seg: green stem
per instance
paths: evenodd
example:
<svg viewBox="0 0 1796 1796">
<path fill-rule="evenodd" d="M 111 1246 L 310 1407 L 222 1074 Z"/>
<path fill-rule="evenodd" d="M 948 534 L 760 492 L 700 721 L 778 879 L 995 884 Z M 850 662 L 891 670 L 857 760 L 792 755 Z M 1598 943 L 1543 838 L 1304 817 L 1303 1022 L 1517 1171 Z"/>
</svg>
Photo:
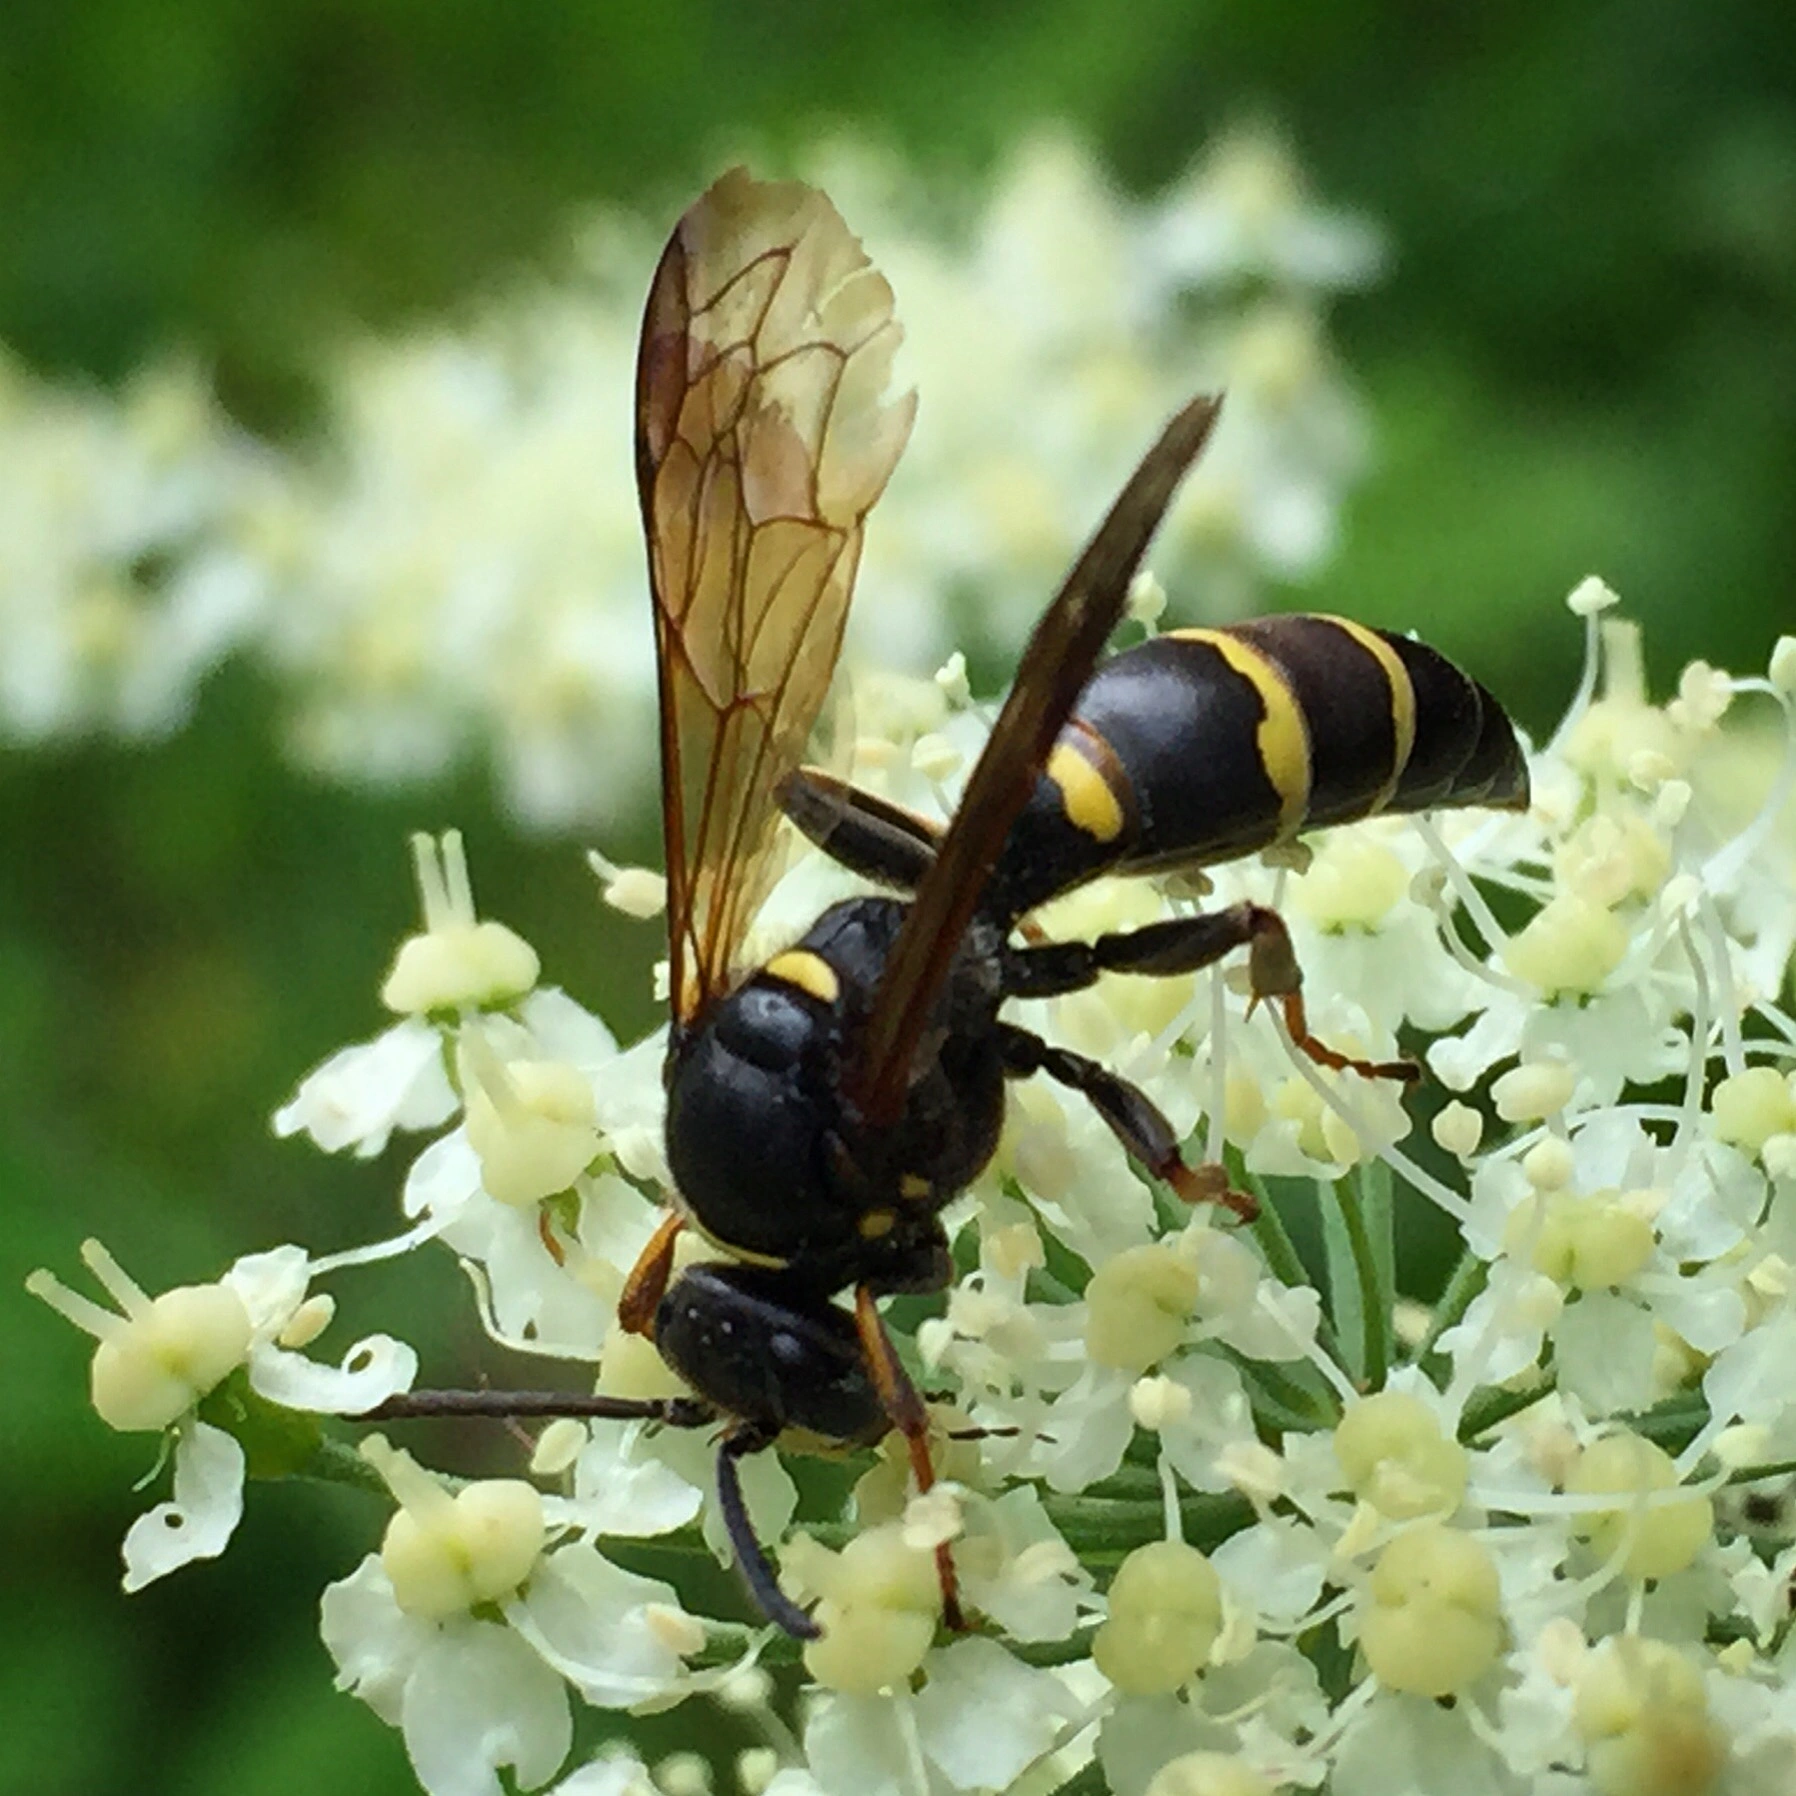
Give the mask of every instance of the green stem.
<svg viewBox="0 0 1796 1796">
<path fill-rule="evenodd" d="M 1242 1359 L 1237 1364 L 1248 1390 L 1256 1421 L 1280 1433 L 1291 1431 L 1310 1432 L 1331 1428 L 1339 1421 L 1339 1409 L 1333 1390 L 1310 1365 L 1300 1361 L 1287 1366 Z"/>
<path fill-rule="evenodd" d="M 1375 1161 L 1335 1183 L 1336 1213 L 1350 1263 L 1355 1301 L 1349 1304 L 1340 1282 L 1330 1282 L 1337 1319 L 1343 1321 L 1349 1308 L 1358 1310 L 1359 1380 L 1367 1390 L 1381 1390 L 1388 1376 L 1392 1339 L 1393 1283 L 1391 1273 L 1391 1198 L 1388 1170 Z M 1337 1254 L 1330 1267 L 1337 1277 L 1346 1270 Z"/>
<path fill-rule="evenodd" d="M 1270 1272 L 1287 1287 L 1300 1288 L 1314 1285 L 1314 1276 L 1304 1262 L 1264 1181 L 1247 1171 L 1233 1151 L 1227 1161 L 1232 1182 L 1253 1196 L 1260 1209 L 1250 1229 Z M 1324 1314 L 1319 1320 L 1317 1338 L 1319 1346 L 1338 1366 L 1347 1369 L 1333 1320 Z"/>
<path fill-rule="evenodd" d="M 1481 1387 L 1471 1394 L 1462 1413 L 1457 1432 L 1460 1442 L 1471 1443 L 1511 1416 L 1521 1413 L 1556 1389 L 1556 1379 L 1550 1374 L 1542 1374 L 1539 1378 L 1523 1386 Z"/>
<path fill-rule="evenodd" d="M 1066 1639 L 1037 1642 L 1007 1642 L 1007 1649 L 1014 1657 L 1031 1666 L 1042 1668 L 1080 1662 L 1089 1657 L 1093 1630 L 1088 1628 L 1074 1633 Z"/>
<path fill-rule="evenodd" d="M 383 1498 L 391 1496 L 387 1486 L 372 1464 L 364 1458 L 355 1446 L 341 1441 L 326 1438 L 319 1441 L 308 1458 L 296 1468 L 294 1475 L 308 1480 L 336 1484 L 365 1491 Z M 446 1483 L 460 1483 L 441 1474 Z"/>
<path fill-rule="evenodd" d="M 1082 1563 L 1113 1560 L 1142 1545 L 1165 1538 L 1165 1517 L 1161 1501 L 1106 1500 L 1092 1497 L 1048 1495 L 1043 1502 L 1046 1511 Z M 1243 1496 L 1200 1494 L 1183 1498 L 1179 1505 L 1181 1534 L 1195 1545 L 1212 1548 L 1253 1522 L 1254 1510 Z"/>
<path fill-rule="evenodd" d="M 1258 1214 L 1250 1227 L 1270 1271 L 1287 1286 L 1302 1287 L 1313 1283 L 1312 1276 L 1304 1263 L 1264 1182 L 1254 1175 L 1230 1165 L 1231 1180 L 1245 1189 L 1258 1204 Z"/>
<path fill-rule="evenodd" d="M 1730 1472 L 1726 1480 L 1727 1485 L 1742 1485 L 1773 1478 L 1787 1479 L 1796 1474 L 1796 1459 L 1740 1467 Z"/>
<path fill-rule="evenodd" d="M 1434 1352 L 1440 1336 L 1461 1321 L 1471 1304 L 1487 1285 L 1489 1264 L 1468 1249 L 1462 1252 L 1434 1309 L 1430 1325 L 1417 1351 L 1417 1360 L 1424 1360 Z"/>
</svg>

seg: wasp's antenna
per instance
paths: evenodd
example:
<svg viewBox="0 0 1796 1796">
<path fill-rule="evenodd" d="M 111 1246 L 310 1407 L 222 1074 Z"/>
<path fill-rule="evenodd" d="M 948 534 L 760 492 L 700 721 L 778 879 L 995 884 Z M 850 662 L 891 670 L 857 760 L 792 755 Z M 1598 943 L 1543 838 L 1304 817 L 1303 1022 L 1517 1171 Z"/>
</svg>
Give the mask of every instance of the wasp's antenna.
<svg viewBox="0 0 1796 1796">
<path fill-rule="evenodd" d="M 717 1469 L 718 1503 L 737 1563 L 755 1603 L 767 1617 L 791 1637 L 806 1641 L 821 1638 L 821 1626 L 786 1595 L 754 1532 L 745 1505 L 738 1472 L 739 1459 L 770 1444 L 759 1430 L 737 1429 L 726 1435 L 720 1445 Z"/>
</svg>

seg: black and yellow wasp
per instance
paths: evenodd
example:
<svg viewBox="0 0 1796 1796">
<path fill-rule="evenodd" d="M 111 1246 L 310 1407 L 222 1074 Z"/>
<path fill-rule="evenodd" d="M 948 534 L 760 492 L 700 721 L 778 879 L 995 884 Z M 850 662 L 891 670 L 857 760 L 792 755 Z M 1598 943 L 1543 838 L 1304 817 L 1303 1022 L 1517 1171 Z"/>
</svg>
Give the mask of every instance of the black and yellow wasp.
<svg viewBox="0 0 1796 1796">
<path fill-rule="evenodd" d="M 1200 397 L 1173 416 L 1103 519 L 1024 649 L 1012 688 L 946 829 L 800 764 L 837 660 L 867 517 L 909 436 L 914 399 L 886 397 L 898 331 L 889 287 L 823 194 L 795 184 L 763 184 L 735 170 L 684 215 L 662 255 L 648 298 L 638 360 L 636 455 L 657 635 L 672 1013 L 666 1068 L 666 1149 L 679 1195 L 626 1283 L 621 1325 L 651 1337 L 695 1399 L 610 1407 L 685 1425 L 720 1421 L 719 1502 L 750 1590 L 770 1618 L 800 1637 L 817 1625 L 782 1593 L 746 1519 L 736 1462 L 790 1428 L 845 1444 L 903 1431 L 919 1488 L 932 1482 L 924 1404 L 893 1351 L 875 1300 L 944 1288 L 952 1270 L 940 1214 L 995 1153 L 1007 1080 L 1040 1073 L 1083 1094 L 1138 1162 L 1184 1197 L 1250 1209 L 1216 1168 L 1187 1166 L 1176 1133 L 1144 1093 L 1111 1071 L 1004 1020 L 1005 1000 L 1074 992 L 1108 971 L 1183 974 L 1246 947 L 1255 997 L 1280 1002 L 1294 1040 L 1321 1064 L 1378 1077 L 1411 1077 L 1408 1063 L 1368 1063 L 1332 1052 L 1308 1033 L 1290 941 L 1276 912 L 1247 902 L 1081 943 L 1034 940 L 1030 912 L 1098 874 L 1198 868 L 1346 820 L 1447 805 L 1526 806 L 1528 774 L 1509 720 L 1486 691 L 1427 646 L 1332 617 L 1292 616 L 1169 634 L 1103 660 L 1148 540 L 1217 419 L 1218 401 Z M 797 942 L 755 969 L 738 964 L 742 942 L 768 884 L 781 812 L 822 849 L 884 891 L 832 905 Z M 673 1269 L 676 1233 L 689 1226 L 731 1257 Z M 959 1620 L 947 1549 L 939 1550 L 946 1619 Z"/>
</svg>

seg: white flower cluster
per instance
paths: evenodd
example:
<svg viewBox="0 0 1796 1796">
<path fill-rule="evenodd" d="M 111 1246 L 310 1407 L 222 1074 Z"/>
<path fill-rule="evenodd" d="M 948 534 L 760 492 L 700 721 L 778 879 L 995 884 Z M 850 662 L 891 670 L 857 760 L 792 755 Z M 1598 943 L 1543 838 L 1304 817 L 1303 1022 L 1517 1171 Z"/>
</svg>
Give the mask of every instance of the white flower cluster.
<svg viewBox="0 0 1796 1796">
<path fill-rule="evenodd" d="M 537 828 L 610 819 L 645 806 L 655 770 L 654 668 L 630 422 L 642 284 L 659 236 L 638 219 L 607 213 L 581 231 L 568 278 L 510 291 L 464 323 L 348 347 L 327 374 L 331 448 L 268 458 L 266 480 L 245 492 L 239 458 L 190 386 L 153 385 L 112 410 L 14 381 L 0 389 L 0 439 L 10 525 L 0 559 L 0 731 L 169 726 L 199 679 L 226 651 L 244 646 L 274 668 L 290 702 L 290 743 L 299 760 L 347 779 L 378 783 L 433 775 L 473 749 L 490 757 L 508 808 Z M 1149 439 L 1177 394 L 1228 388 L 1226 419 L 1161 536 L 1167 571 L 1201 573 L 1220 610 L 1245 610 L 1265 578 L 1308 574 L 1331 549 L 1337 505 L 1365 457 L 1362 412 L 1330 358 L 1323 315 L 1333 293 L 1371 279 L 1380 253 L 1367 226 L 1317 208 L 1276 137 L 1240 133 L 1154 202 L 1127 202 L 1070 139 L 1042 138 L 1001 167 L 986 205 L 950 239 L 907 172 L 863 151 L 830 153 L 826 172 L 903 299 L 905 375 L 926 395 L 912 443 L 875 523 L 853 627 L 870 660 L 920 672 L 978 629 L 985 647 L 1010 654 L 1092 523 L 1092 500 L 1125 471 L 1114 450 Z M 1018 430 L 1046 388 L 1056 394 L 1049 437 Z"/>
<path fill-rule="evenodd" d="M 1418 1043 L 1447 1101 L 1421 1147 L 1393 1085 L 1318 1071 L 1270 1015 L 1243 1022 L 1226 974 L 1130 979 L 1031 1007 L 1030 1026 L 1124 1071 L 1266 1205 L 1244 1231 L 1146 1184 L 1087 1106 L 1036 1081 L 1016 1087 L 998 1161 L 948 1214 L 969 1269 L 911 1343 L 943 1408 L 936 1488 L 914 1497 L 889 1440 L 856 1486 L 851 1514 L 794 1525 L 796 1490 L 773 1452 L 745 1464 L 754 1527 L 780 1553 L 782 1584 L 824 1624 L 793 1695 L 792 1641 L 689 1610 L 672 1588 L 613 1565 L 609 1539 L 675 1535 L 728 1553 L 702 1433 L 638 1421 L 551 1421 L 516 1478 L 453 1486 L 374 1435 L 361 1449 L 398 1505 L 380 1551 L 324 1596 L 324 1634 L 344 1682 L 398 1728 L 434 1796 L 497 1796 L 501 1769 L 569 1796 L 653 1788 L 637 1759 L 605 1757 L 567 1773 L 572 1702 L 650 1711 L 702 1692 L 760 1715 L 770 1741 L 733 1768 L 756 1796 L 943 1796 L 1101 1780 L 1120 1796 L 1436 1796 L 1775 1796 L 1796 1786 L 1796 1543 L 1752 1528 L 1796 1444 L 1796 1020 L 1787 1001 L 1796 915 L 1796 637 L 1782 640 L 1763 679 L 1689 668 L 1669 704 L 1646 699 L 1636 638 L 1595 581 L 1572 595 L 1591 635 L 1586 682 L 1533 769 L 1532 813 L 1366 822 L 1214 877 L 1218 895 L 1281 903 L 1305 968 L 1312 1025 L 1346 1052 L 1383 1056 Z M 653 1399 L 679 1390 L 646 1342 L 613 1328 L 616 1299 L 665 1189 L 658 1039 L 621 1054 L 600 1022 L 540 983 L 531 949 L 475 911 L 457 840 L 418 845 L 426 928 L 401 949 L 382 995 L 401 1021 L 314 1071 L 276 1122 L 331 1149 L 373 1153 L 398 1129 L 432 1133 L 404 1182 L 409 1232 L 367 1254 L 444 1241 L 459 1255 L 494 1339 L 585 1367 L 600 1393 Z M 114 1426 L 175 1430 L 182 1453 L 217 1429 L 238 1367 L 265 1400 L 302 1412 L 365 1410 L 410 1378 L 400 1350 L 357 1349 L 352 1394 L 279 1346 L 306 1337 L 302 1255 L 281 1303 L 247 1295 L 243 1266 L 218 1285 L 147 1300 L 92 1250 L 124 1322 L 38 1277 L 35 1288 L 99 1337 L 94 1401 Z M 988 722 L 953 675 L 873 688 L 874 774 L 893 798 L 945 811 Z M 1394 1204 L 1433 1203 L 1462 1233 L 1463 1261 L 1429 1314 L 1394 1296 Z M 1121 927 L 1192 899 L 1141 880 L 1098 882 L 1040 918 L 1053 933 Z M 770 945 L 809 921 L 837 877 L 815 856 L 799 859 L 760 922 Z M 1326 1303 L 1268 1198 L 1320 1210 Z M 950 1546 L 973 1632 L 944 1634 L 935 1550 Z M 667 1796 L 708 1787 L 711 1772 L 682 1758 L 654 1769 Z M 1718 727 L 1742 694 L 1782 725 L 1775 735 Z M 201 1553 L 222 1548 L 236 1498 L 217 1510 Z"/>
<path fill-rule="evenodd" d="M 258 522 L 280 491 L 275 462 L 226 425 L 197 367 L 184 363 L 146 370 L 117 398 L 36 380 L 0 350 L 0 740 L 26 744 L 93 731 L 155 737 L 184 723 L 200 677 L 258 632 L 272 589 Z"/>
</svg>

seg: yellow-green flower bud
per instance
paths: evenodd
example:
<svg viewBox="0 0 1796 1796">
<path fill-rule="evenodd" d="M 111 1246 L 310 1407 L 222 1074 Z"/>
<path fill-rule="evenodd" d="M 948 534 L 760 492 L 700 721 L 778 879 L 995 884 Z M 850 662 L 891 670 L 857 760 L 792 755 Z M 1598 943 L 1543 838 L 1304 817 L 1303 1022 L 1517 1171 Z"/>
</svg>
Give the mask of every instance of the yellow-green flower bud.
<svg viewBox="0 0 1796 1796">
<path fill-rule="evenodd" d="M 1640 1209 L 1627 1203 L 1621 1193 L 1612 1190 L 1581 1196 L 1558 1190 L 1526 1200 L 1512 1211 L 1505 1226 L 1504 1245 L 1512 1254 L 1527 1250 L 1533 1268 L 1565 1289 L 1593 1290 L 1622 1285 L 1637 1275 L 1650 1259 L 1656 1243 L 1652 1225 Z"/>
<path fill-rule="evenodd" d="M 1374 931 L 1407 892 L 1411 878 L 1405 866 L 1389 848 L 1360 834 L 1348 832 L 1331 837 L 1317 852 L 1307 873 L 1292 889 L 1291 907 L 1326 931 L 1340 932 L 1350 928 Z"/>
<path fill-rule="evenodd" d="M 497 1202 L 518 1206 L 533 1204 L 568 1189 L 591 1166 L 601 1148 L 590 1081 L 574 1066 L 557 1061 L 501 1061 L 475 1027 L 462 1033 L 460 1058 L 466 1092 L 466 1127 L 469 1143 L 479 1160 L 483 1187 Z"/>
<path fill-rule="evenodd" d="M 1716 1788 L 1727 1757 L 1726 1742 L 1710 1718 L 1702 1672 L 1666 1642 L 1622 1634 L 1604 1641 L 1586 1657 L 1576 1688 L 1572 1719 L 1587 1743 L 1587 1772 L 1600 1796 L 1702 1796 Z"/>
<path fill-rule="evenodd" d="M 177 1287 L 159 1295 L 97 1346 L 90 1368 L 90 1393 L 96 1411 L 109 1426 L 122 1431 L 159 1430 L 172 1424 L 243 1362 L 251 1337 L 251 1321 L 237 1292 L 221 1284 Z"/>
<path fill-rule="evenodd" d="M 1199 1293 L 1199 1272 L 1193 1261 L 1166 1242 L 1129 1248 L 1107 1260 L 1089 1280 L 1085 1294 L 1088 1310 L 1084 1340 L 1091 1359 L 1099 1365 L 1133 1373 L 1143 1372 L 1182 1346 Z"/>
<path fill-rule="evenodd" d="M 1718 1082 L 1710 1102 L 1717 1136 L 1721 1141 L 1758 1155 L 1772 1136 L 1796 1131 L 1796 1094 L 1792 1093 L 1790 1082 L 1780 1070 L 1771 1066 L 1756 1066 Z"/>
<path fill-rule="evenodd" d="M 1451 1100 L 1437 1113 L 1431 1125 L 1431 1132 L 1436 1143 L 1444 1150 L 1463 1160 L 1476 1153 L 1482 1137 L 1483 1119 L 1477 1110 L 1458 1100 Z"/>
<path fill-rule="evenodd" d="M 1436 1414 L 1419 1398 L 1405 1391 L 1384 1391 L 1350 1405 L 1334 1433 L 1334 1451 L 1353 1493 L 1391 1520 L 1410 1520 L 1426 1515 L 1449 1515 L 1458 1508 L 1465 1494 L 1468 1472 L 1467 1452 L 1459 1442 L 1443 1435 Z"/>
<path fill-rule="evenodd" d="M 1546 997 L 1595 993 L 1623 959 L 1630 939 L 1626 927 L 1609 911 L 1578 895 L 1562 893 L 1549 901 L 1507 945 L 1503 957 L 1509 972 L 1540 989 Z"/>
<path fill-rule="evenodd" d="M 902 1524 L 894 1522 L 870 1529 L 855 1537 L 831 1562 L 814 1555 L 807 1568 L 824 1593 L 814 1613 L 823 1635 L 805 1646 L 803 1657 L 808 1671 L 821 1685 L 850 1694 L 870 1695 L 905 1682 L 917 1670 L 934 1639 L 940 1611 L 940 1587 L 933 1553 L 906 1545 Z"/>
<path fill-rule="evenodd" d="M 1566 1490 L 1575 1495 L 1618 1493 L 1632 1499 L 1626 1506 L 1583 1513 L 1573 1523 L 1577 1531 L 1605 1561 L 1620 1553 L 1622 1573 L 1632 1580 L 1663 1578 L 1688 1567 L 1712 1535 L 1714 1520 L 1712 1501 L 1700 1494 L 1658 1505 L 1642 1502 L 1651 1493 L 1675 1489 L 1679 1481 L 1675 1464 L 1660 1446 L 1625 1430 L 1605 1437 L 1585 1448 L 1566 1480 Z"/>
<path fill-rule="evenodd" d="M 503 1006 L 523 996 L 534 987 L 541 967 L 535 951 L 504 924 L 477 919 L 460 834 L 451 830 L 438 843 L 422 833 L 413 837 L 414 860 L 423 904 L 425 929 L 402 943 L 381 992 L 382 1003 L 402 1015 Z"/>
<path fill-rule="evenodd" d="M 1275 1796 L 1275 1786 L 1265 1775 L 1236 1755 L 1199 1751 L 1186 1754 L 1165 1764 L 1148 1783 L 1145 1796 Z"/>
<path fill-rule="evenodd" d="M 1360 1629 L 1360 1644 L 1372 1673 L 1390 1689 L 1437 1698 L 1461 1691 L 1489 1669 L 1501 1652 L 1505 1635 L 1497 1570 L 1487 1550 L 1470 1535 L 1437 1522 L 1422 1522 L 1404 1531 L 1387 1545 L 1372 1573 Z"/>
<path fill-rule="evenodd" d="M 118 1306 L 114 1312 L 69 1289 L 45 1269 L 36 1269 L 25 1279 L 26 1288 L 98 1342 L 90 1368 L 90 1398 L 102 1420 L 119 1431 L 158 1431 L 171 1426 L 245 1361 L 254 1330 L 242 1297 L 227 1283 L 178 1287 L 153 1298 L 135 1283 L 100 1242 L 90 1239 L 82 1245 L 82 1258 Z"/>
<path fill-rule="evenodd" d="M 1204 1554 L 1180 1541 L 1153 1542 L 1130 1553 L 1120 1565 L 1109 1589 L 1109 1615 L 1093 1640 L 1093 1661 L 1118 1689 L 1135 1696 L 1168 1693 L 1181 1687 L 1203 1667 L 1222 1628 L 1221 1582 Z"/>
<path fill-rule="evenodd" d="M 1578 1077 L 1576 1070 L 1562 1061 L 1523 1062 L 1496 1080 L 1491 1087 L 1492 1102 L 1500 1118 L 1511 1123 L 1539 1121 L 1562 1110 L 1574 1092 Z"/>
<path fill-rule="evenodd" d="M 511 1595 L 531 1573 L 544 1546 L 545 1522 L 541 1496 L 534 1486 L 520 1480 L 484 1480 L 452 1493 L 406 1454 L 391 1448 L 381 1436 L 363 1441 L 362 1454 L 375 1465 L 401 1505 L 388 1525 L 379 1554 L 401 1611 L 437 1620 Z"/>
</svg>

